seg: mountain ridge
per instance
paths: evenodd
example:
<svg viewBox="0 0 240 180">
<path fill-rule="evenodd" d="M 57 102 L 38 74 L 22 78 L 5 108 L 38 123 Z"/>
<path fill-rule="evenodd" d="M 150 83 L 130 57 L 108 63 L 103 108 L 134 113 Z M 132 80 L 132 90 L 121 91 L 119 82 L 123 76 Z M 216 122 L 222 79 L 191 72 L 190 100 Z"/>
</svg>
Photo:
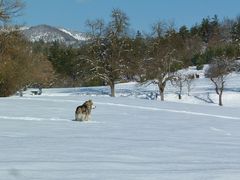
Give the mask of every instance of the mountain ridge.
<svg viewBox="0 0 240 180">
<path fill-rule="evenodd" d="M 24 35 L 29 41 L 34 42 L 42 40 L 45 42 L 52 42 L 56 41 L 68 44 L 73 44 L 81 42 L 86 40 L 86 36 L 84 33 L 64 28 L 60 28 L 45 24 L 41 24 L 41 25 L 32 26 L 30 27 L 26 27 L 22 28 L 22 31 Z"/>
</svg>

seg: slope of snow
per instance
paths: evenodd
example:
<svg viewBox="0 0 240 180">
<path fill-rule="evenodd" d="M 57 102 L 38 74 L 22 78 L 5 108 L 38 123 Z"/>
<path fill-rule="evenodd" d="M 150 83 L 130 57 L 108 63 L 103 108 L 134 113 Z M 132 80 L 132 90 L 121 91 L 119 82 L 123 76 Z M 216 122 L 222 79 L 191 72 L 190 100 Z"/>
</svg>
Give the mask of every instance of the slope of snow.
<svg viewBox="0 0 240 180">
<path fill-rule="evenodd" d="M 80 41 L 86 41 L 86 37 L 83 37 L 85 36 L 81 33 L 74 31 L 67 30 L 63 28 L 59 28 L 60 31 L 61 29 L 61 31 L 70 35 L 76 39 Z"/>
<path fill-rule="evenodd" d="M 31 26 L 33 27 L 22 29 L 23 34 L 31 41 L 35 42 L 36 41 L 42 40 L 45 42 L 51 42 L 55 41 L 64 42 L 67 44 L 73 44 L 77 42 L 79 40 L 84 40 L 83 34 L 75 31 L 68 31 L 64 29 L 60 29 L 52 26 L 46 25 L 42 24 L 44 25 Z"/>
<path fill-rule="evenodd" d="M 156 85 L 140 86 L 133 82 L 116 85 L 117 98 L 108 97 L 109 87 L 92 87 L 53 89 L 43 89 L 43 94 L 39 96 L 31 96 L 31 89 L 25 92 L 23 97 L 14 96 L 7 98 L 0 98 L 0 140 L 1 144 L 0 163 L 0 179 L 9 180 L 30 180 L 34 179 L 43 180 L 76 180 L 80 179 L 87 180 L 157 180 L 161 179 L 168 180 L 240 180 L 240 130 L 239 75 L 234 73 L 229 78 L 224 96 L 224 102 L 226 106 L 221 107 L 217 106 L 217 100 L 210 82 L 202 76 L 195 80 L 190 96 L 184 95 L 182 100 L 178 100 L 174 88 L 169 83 L 166 90 L 166 102 L 151 100 L 152 94 L 157 91 Z M 88 122 L 79 122 L 73 121 L 75 108 L 88 99 L 92 99 L 97 108 L 92 111 L 92 119 Z"/>
<path fill-rule="evenodd" d="M 79 96 L 75 95 L 57 96 L 57 89 L 54 96 L 36 96 L 22 97 L 0 98 L 0 139 L 1 143 L 0 164 L 1 179 L 14 179 L 23 180 L 30 179 L 51 180 L 64 179 L 73 180 L 80 179 L 89 180 L 93 179 L 106 180 L 124 180 L 128 179 L 135 180 L 155 180 L 162 179 L 175 180 L 179 179 L 190 180 L 214 179 L 219 180 L 238 180 L 240 176 L 240 159 L 239 155 L 240 149 L 240 113 L 238 108 L 231 108 L 223 107 L 182 104 L 120 97 L 115 98 L 95 96 Z M 89 98 L 93 99 L 97 108 L 93 110 L 91 121 L 82 123 L 73 121 L 75 108 Z"/>
<path fill-rule="evenodd" d="M 189 69 L 181 70 L 180 73 L 185 74 L 198 74 L 200 78 L 195 78 L 192 82 L 189 95 L 185 84 L 183 88 L 182 98 L 180 101 L 178 98 L 178 88 L 174 86 L 168 82 L 165 91 L 165 101 L 172 102 L 194 104 L 209 105 L 218 106 L 218 96 L 215 91 L 214 87 L 211 81 L 204 77 L 204 70 L 196 70 L 195 67 L 190 67 Z M 159 100 L 159 92 L 158 88 L 156 84 L 144 85 L 140 85 L 135 82 L 116 84 L 116 97 L 123 97 L 143 99 L 156 100 L 156 95 L 158 95 L 157 99 Z M 109 96 L 110 90 L 108 86 L 104 86 L 100 87 L 82 87 L 78 88 L 52 89 L 47 89 L 43 91 L 43 95 L 48 96 L 70 96 L 68 95 L 81 96 L 89 95 L 94 96 Z M 223 105 L 229 107 L 240 107 L 240 73 L 233 73 L 228 76 L 225 85 L 225 89 L 223 93 Z M 31 96 L 30 90 L 23 96 Z M 203 68 L 206 69 L 207 65 Z"/>
</svg>

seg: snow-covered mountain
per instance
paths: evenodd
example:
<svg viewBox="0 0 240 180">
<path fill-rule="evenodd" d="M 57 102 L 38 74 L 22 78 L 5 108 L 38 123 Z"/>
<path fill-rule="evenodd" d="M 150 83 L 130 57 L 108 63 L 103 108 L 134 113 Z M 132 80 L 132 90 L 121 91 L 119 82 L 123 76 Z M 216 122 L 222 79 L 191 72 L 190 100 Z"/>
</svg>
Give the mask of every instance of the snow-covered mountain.
<svg viewBox="0 0 240 180">
<path fill-rule="evenodd" d="M 86 35 L 83 33 L 77 31 L 61 28 L 58 29 L 67 34 L 68 34 L 76 39 L 80 41 L 85 41 L 86 39 Z"/>
<path fill-rule="evenodd" d="M 37 41 L 42 40 L 45 42 L 51 42 L 56 41 L 63 42 L 67 44 L 72 44 L 80 42 L 78 41 L 82 41 L 86 40 L 84 33 L 79 32 L 65 29 L 63 28 L 57 28 L 52 26 L 46 25 L 36 25 L 38 26 L 34 26 L 27 28 L 23 28 L 22 31 L 23 33 L 27 38 L 28 39 L 33 42 Z"/>
</svg>

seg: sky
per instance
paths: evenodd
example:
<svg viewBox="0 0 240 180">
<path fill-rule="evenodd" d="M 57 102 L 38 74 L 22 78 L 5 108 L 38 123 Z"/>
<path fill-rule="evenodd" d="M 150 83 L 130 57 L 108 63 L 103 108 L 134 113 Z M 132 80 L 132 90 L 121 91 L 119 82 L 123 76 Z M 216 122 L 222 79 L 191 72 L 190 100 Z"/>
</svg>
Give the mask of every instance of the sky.
<svg viewBox="0 0 240 180">
<path fill-rule="evenodd" d="M 109 22 L 112 9 L 118 8 L 127 14 L 130 20 L 130 28 L 135 31 L 139 30 L 146 33 L 150 32 L 153 24 L 161 20 L 174 22 L 177 29 L 178 28 L 183 25 L 190 27 L 201 22 L 202 19 L 208 16 L 213 17 L 216 13 L 221 21 L 224 17 L 234 18 L 240 14 L 240 0 L 24 0 L 25 6 L 20 17 L 13 19 L 13 23 L 29 26 L 44 24 L 85 32 L 88 30 L 85 25 L 86 20 L 102 19 L 106 22 Z"/>
</svg>

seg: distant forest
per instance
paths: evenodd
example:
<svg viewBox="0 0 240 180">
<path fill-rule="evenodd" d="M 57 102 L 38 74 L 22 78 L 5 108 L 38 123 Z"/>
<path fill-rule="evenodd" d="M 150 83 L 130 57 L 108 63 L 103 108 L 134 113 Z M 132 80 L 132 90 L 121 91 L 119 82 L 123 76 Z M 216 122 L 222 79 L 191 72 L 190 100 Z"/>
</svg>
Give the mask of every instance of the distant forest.
<svg viewBox="0 0 240 180">
<path fill-rule="evenodd" d="M 18 0 L 11 0 L 9 1 L 1 1 L 0 8 L 0 22 L 2 26 L 0 33 L 0 96 L 8 96 L 29 87 L 76 87 L 85 86 L 108 85 L 111 90 L 110 95 L 115 97 L 115 83 L 133 81 L 141 83 L 149 82 L 158 84 L 161 100 L 164 100 L 164 89 L 167 82 L 177 78 L 176 74 L 177 70 L 185 68 L 189 66 L 197 66 L 198 70 L 202 68 L 204 64 L 213 64 L 206 74 L 214 83 L 214 78 L 219 78 L 219 75 L 225 75 L 233 71 L 239 70 L 238 65 L 234 63 L 240 56 L 240 16 L 233 19 L 227 18 L 220 20 L 217 15 L 210 17 L 204 17 L 201 22 L 196 22 L 195 26 L 189 27 L 183 25 L 177 29 L 172 22 L 163 21 L 159 21 L 152 25 L 152 31 L 148 34 L 143 34 L 141 30 L 137 30 L 134 34 L 130 31 L 130 21 L 127 15 L 121 9 L 113 9 L 110 15 L 111 19 L 108 23 L 100 19 L 86 21 L 86 25 L 89 30 L 87 33 L 87 40 L 79 46 L 73 46 L 58 42 L 47 43 L 43 41 L 33 42 L 29 42 L 21 33 L 18 27 L 7 22 L 19 14 L 25 5 Z"/>
</svg>

